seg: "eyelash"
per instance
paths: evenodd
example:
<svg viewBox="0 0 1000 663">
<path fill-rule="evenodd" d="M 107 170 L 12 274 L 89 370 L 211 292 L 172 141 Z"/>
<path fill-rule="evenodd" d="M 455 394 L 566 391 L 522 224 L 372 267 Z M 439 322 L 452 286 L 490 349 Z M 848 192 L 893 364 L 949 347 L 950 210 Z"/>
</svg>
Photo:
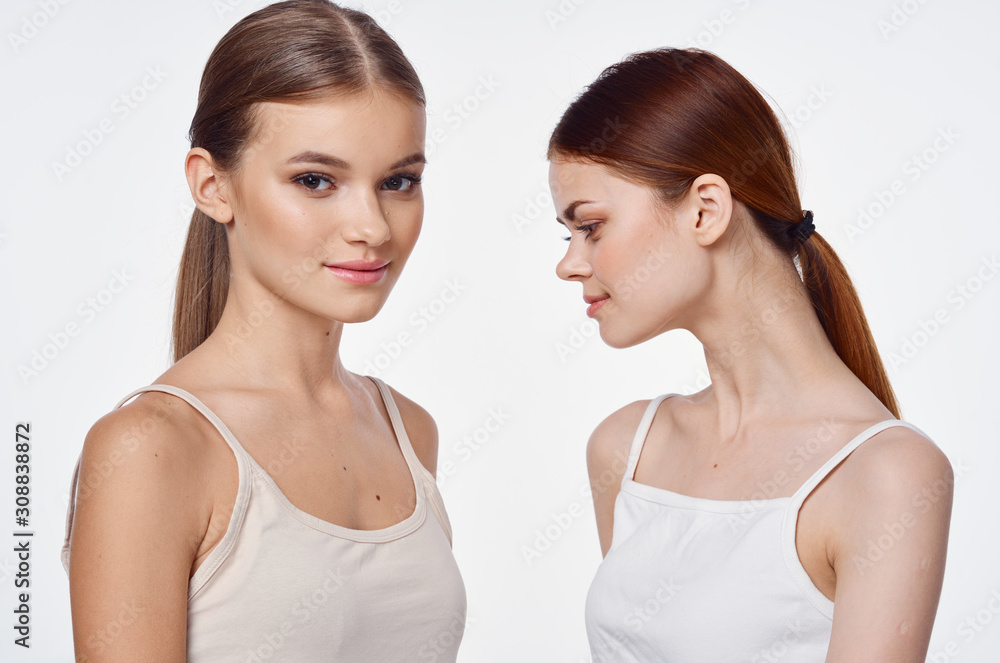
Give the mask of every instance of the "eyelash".
<svg viewBox="0 0 1000 663">
<path fill-rule="evenodd" d="M 320 173 L 308 172 L 293 177 L 291 181 L 299 183 L 304 188 L 311 192 L 317 192 L 326 191 L 335 184 L 334 180 L 328 176 Z M 410 173 L 399 173 L 388 177 L 382 182 L 383 186 L 388 180 L 395 179 L 399 179 L 409 181 L 410 185 L 407 189 L 383 189 L 390 191 L 398 191 L 404 193 L 421 184 L 422 180 L 422 176 Z M 308 178 L 316 178 L 331 185 L 324 189 L 307 187 L 304 182 Z"/>
<path fill-rule="evenodd" d="M 318 173 L 311 172 L 298 175 L 292 178 L 292 181 L 299 183 L 304 188 L 310 191 L 323 191 L 328 189 L 323 189 L 313 188 L 305 185 L 304 181 L 308 178 L 316 178 L 332 186 L 335 182 L 329 177 Z"/>
<path fill-rule="evenodd" d="M 598 224 L 594 223 L 592 224 L 582 224 L 573 228 L 575 231 L 585 232 L 585 239 L 590 237 L 590 236 Z M 569 236 L 561 238 L 566 241 L 570 241 L 572 237 Z"/>
<path fill-rule="evenodd" d="M 422 176 L 411 173 L 401 173 L 389 176 L 386 180 L 393 179 L 399 179 L 408 180 L 410 183 L 410 187 L 406 190 L 401 190 L 404 192 L 420 185 L 422 181 Z M 397 189 L 387 189 L 391 191 L 401 191 Z"/>
</svg>

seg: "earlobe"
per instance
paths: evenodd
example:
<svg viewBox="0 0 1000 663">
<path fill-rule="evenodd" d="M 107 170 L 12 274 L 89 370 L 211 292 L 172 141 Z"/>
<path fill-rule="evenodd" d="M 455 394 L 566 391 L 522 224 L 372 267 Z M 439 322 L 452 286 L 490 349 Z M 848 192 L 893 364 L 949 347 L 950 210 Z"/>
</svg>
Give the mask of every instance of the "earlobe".
<svg viewBox="0 0 1000 663">
<path fill-rule="evenodd" d="M 729 226 L 733 210 L 733 202 L 731 192 L 727 182 L 719 176 L 714 174 L 704 174 L 695 179 L 689 190 L 690 202 L 697 212 L 697 221 L 694 226 L 694 232 L 697 242 L 702 246 L 708 246 L 715 243 L 725 233 Z"/>
<path fill-rule="evenodd" d="M 185 160 L 185 173 L 194 202 L 201 211 L 214 220 L 221 223 L 228 223 L 233 220 L 234 214 L 231 206 L 223 194 L 222 187 L 223 181 L 220 170 L 216 166 L 212 156 L 202 148 L 192 148 L 188 153 Z"/>
</svg>

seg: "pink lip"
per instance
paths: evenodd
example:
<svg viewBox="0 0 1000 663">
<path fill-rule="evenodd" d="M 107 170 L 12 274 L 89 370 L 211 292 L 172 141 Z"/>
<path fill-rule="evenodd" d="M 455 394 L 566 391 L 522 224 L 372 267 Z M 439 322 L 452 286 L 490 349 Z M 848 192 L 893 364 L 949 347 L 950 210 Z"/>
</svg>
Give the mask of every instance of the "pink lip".
<svg viewBox="0 0 1000 663">
<path fill-rule="evenodd" d="M 326 269 L 338 277 L 351 283 L 362 285 L 372 284 L 381 280 L 385 275 L 389 261 L 383 260 L 374 261 L 355 260 L 340 263 L 325 265 Z"/>
<path fill-rule="evenodd" d="M 609 297 L 607 296 L 603 298 L 592 302 L 588 307 L 586 312 L 589 317 L 595 317 L 596 313 L 602 308 L 604 304 L 608 301 Z"/>
</svg>

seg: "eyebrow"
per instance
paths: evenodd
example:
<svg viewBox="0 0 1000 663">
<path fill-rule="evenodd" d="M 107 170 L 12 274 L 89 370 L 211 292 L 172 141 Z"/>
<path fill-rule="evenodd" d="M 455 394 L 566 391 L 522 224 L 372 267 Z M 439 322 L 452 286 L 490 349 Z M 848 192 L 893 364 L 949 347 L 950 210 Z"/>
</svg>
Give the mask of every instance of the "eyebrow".
<svg viewBox="0 0 1000 663">
<path fill-rule="evenodd" d="M 316 163 L 324 165 L 328 167 L 346 170 L 351 168 L 350 164 L 346 161 L 337 157 L 323 153 L 314 151 L 305 151 L 285 161 L 289 165 L 299 163 Z M 389 170 L 400 168 L 416 163 L 427 163 L 425 155 L 419 152 L 410 155 L 390 166 Z"/>
<path fill-rule="evenodd" d="M 587 200 L 576 200 L 568 205 L 564 210 L 561 217 L 559 216 L 556 217 L 556 222 L 565 226 L 563 219 L 569 220 L 574 218 L 576 208 L 581 205 L 593 203 L 595 201 Z"/>
</svg>

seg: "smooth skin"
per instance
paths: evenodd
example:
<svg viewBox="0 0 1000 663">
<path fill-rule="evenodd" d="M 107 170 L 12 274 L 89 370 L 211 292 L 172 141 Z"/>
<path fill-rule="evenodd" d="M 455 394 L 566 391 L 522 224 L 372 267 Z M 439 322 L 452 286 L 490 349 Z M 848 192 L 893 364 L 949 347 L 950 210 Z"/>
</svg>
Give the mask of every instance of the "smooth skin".
<svg viewBox="0 0 1000 663">
<path fill-rule="evenodd" d="M 838 357 L 822 329 L 792 262 L 759 233 L 723 178 L 709 173 L 696 178 L 686 195 L 668 208 L 647 188 L 622 178 L 600 164 L 558 159 L 550 165 L 550 183 L 560 222 L 570 230 L 569 248 L 556 269 L 560 278 L 581 283 L 587 302 L 606 299 L 595 315 L 603 340 L 613 347 L 629 347 L 673 329 L 689 329 L 703 344 L 712 385 L 696 394 L 666 398 L 657 411 L 636 468 L 635 481 L 681 494 L 716 500 L 760 500 L 762 487 L 777 476 L 784 479 L 768 498 L 790 496 L 845 444 L 868 427 L 893 416 Z M 915 663 L 924 661 L 943 580 L 954 480 L 948 458 L 929 440 L 908 428 L 894 427 L 877 434 L 848 457 L 806 499 L 799 516 L 795 542 L 802 565 L 818 589 L 837 604 L 827 663 Z M 587 456 L 602 555 L 607 555 L 612 539 L 614 506 L 633 435 L 649 401 L 637 401 L 618 410 L 597 426 L 588 443 Z M 879 557 L 868 552 L 890 526 L 901 523 L 905 533 Z M 802 442 L 811 438 L 824 441 L 820 449 L 802 454 Z"/>
<path fill-rule="evenodd" d="M 187 178 L 197 207 L 227 228 L 232 267 L 230 288 L 223 316 L 211 337 L 154 381 L 187 389 L 214 411 L 296 507 L 325 521 L 358 530 L 383 529 L 407 518 L 416 506 L 415 488 L 377 388 L 369 379 L 345 370 L 338 356 L 343 324 L 371 319 L 384 304 L 416 242 L 422 222 L 423 201 L 419 180 L 424 164 L 425 113 L 422 106 L 377 89 L 364 94 L 292 104 L 264 103 L 259 120 L 262 130 L 235 173 L 222 172 L 203 148 L 191 149 L 185 163 Z M 227 531 L 239 483 L 234 454 L 213 426 L 183 400 L 161 392 L 146 392 L 96 422 L 84 442 L 70 562 L 71 603 L 77 660 L 181 662 L 185 659 L 188 581 Z M 408 436 L 421 463 L 433 473 L 437 463 L 437 429 L 424 409 L 393 390 Z M 386 273 L 376 284 L 358 285 L 339 278 L 323 265 L 354 260 L 389 260 Z"/>
</svg>

